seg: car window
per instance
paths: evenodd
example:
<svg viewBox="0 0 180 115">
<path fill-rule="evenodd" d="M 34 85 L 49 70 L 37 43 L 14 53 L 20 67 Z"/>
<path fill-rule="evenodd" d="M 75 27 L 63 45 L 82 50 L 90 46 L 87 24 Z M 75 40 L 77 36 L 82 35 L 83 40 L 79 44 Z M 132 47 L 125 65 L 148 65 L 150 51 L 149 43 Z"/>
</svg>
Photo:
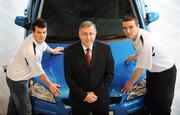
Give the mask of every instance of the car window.
<svg viewBox="0 0 180 115">
<path fill-rule="evenodd" d="M 85 20 L 89 20 L 93 21 L 96 25 L 97 26 L 98 34 L 97 33 L 98 38 L 108 38 L 104 36 L 108 36 L 121 35 L 122 33 L 121 24 L 122 18 L 124 15 L 132 13 L 132 10 L 130 4 L 128 0 L 44 0 L 44 3 L 43 8 L 41 13 L 41 17 L 45 19 L 47 21 L 48 25 L 48 38 L 53 39 L 63 40 L 76 39 L 78 35 L 78 31 L 80 23 Z"/>
</svg>

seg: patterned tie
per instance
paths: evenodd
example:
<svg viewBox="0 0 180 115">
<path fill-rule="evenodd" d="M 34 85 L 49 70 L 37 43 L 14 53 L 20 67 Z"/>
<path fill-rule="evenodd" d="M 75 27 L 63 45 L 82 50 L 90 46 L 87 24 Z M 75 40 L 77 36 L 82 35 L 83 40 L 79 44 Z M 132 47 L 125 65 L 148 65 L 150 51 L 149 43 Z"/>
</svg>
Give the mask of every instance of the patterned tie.
<svg viewBox="0 0 180 115">
<path fill-rule="evenodd" d="M 86 50 L 86 58 L 89 66 L 90 68 L 91 63 L 91 59 L 90 50 L 88 47 Z"/>
</svg>

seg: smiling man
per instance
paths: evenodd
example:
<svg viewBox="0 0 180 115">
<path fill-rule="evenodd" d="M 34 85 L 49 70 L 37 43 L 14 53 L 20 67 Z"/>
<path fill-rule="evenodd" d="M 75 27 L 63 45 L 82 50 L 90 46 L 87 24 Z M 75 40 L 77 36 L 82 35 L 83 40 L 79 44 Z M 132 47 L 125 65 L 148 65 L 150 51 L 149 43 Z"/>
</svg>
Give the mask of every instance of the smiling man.
<svg viewBox="0 0 180 115">
<path fill-rule="evenodd" d="M 61 54 L 64 48 L 62 47 L 58 47 L 54 49 L 50 48 L 45 42 L 46 37 L 47 33 L 47 23 L 42 19 L 38 19 L 33 23 L 32 28 L 33 32 L 26 38 L 25 39 L 12 62 L 9 63 L 7 69 L 7 75 L 6 79 L 10 90 L 10 96 L 7 115 L 31 115 L 32 113 L 31 101 L 30 100 L 28 84 L 29 84 L 29 79 L 33 78 L 31 77 L 39 76 L 42 81 L 46 84 L 53 95 L 56 96 L 59 94 L 58 85 L 51 82 L 48 78 L 43 69 L 41 64 L 42 56 L 44 51 L 47 51 L 53 54 L 58 55 L 56 54 Z"/>
<path fill-rule="evenodd" d="M 174 63 L 171 59 L 158 44 L 153 39 L 150 35 L 150 33 L 140 28 L 139 27 L 137 19 L 133 16 L 132 15 L 128 15 L 123 18 L 123 20 L 122 25 L 124 33 L 127 37 L 133 41 L 136 52 L 134 55 L 128 57 L 126 61 L 127 65 L 130 61 L 134 60 L 136 61 L 136 65 L 137 67 L 134 73 L 130 79 L 125 85 L 122 90 L 124 92 L 129 92 L 145 68 L 147 71 L 147 77 L 146 82 L 147 80 L 146 86 L 147 84 L 148 109 L 150 114 L 153 115 L 170 115 L 172 102 L 173 100 L 174 94 L 174 90 L 176 78 L 176 67 Z"/>
</svg>

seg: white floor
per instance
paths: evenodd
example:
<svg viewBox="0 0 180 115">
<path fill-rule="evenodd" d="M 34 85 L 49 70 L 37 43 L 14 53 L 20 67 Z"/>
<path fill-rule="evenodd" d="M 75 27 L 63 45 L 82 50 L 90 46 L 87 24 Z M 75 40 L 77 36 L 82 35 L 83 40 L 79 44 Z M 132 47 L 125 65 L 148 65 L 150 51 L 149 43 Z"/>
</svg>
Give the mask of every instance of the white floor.
<svg viewBox="0 0 180 115">
<path fill-rule="evenodd" d="M 24 29 L 14 24 L 14 20 L 17 15 L 23 15 L 24 9 L 26 8 L 28 0 L 0 0 L 0 115 L 4 115 L 6 114 L 7 106 L 9 95 L 9 90 L 6 84 L 4 72 L 3 74 L 2 70 L 2 66 L 8 63 L 8 62 L 15 54 L 17 50 L 22 42 L 23 38 L 23 31 Z M 180 4 L 180 0 L 146 0 L 146 2 L 149 8 L 149 11 L 154 11 L 159 12 L 160 16 L 159 20 L 151 24 L 151 30 L 154 35 L 163 43 L 166 48 L 167 53 L 173 58 L 176 63 L 178 70 L 179 71 L 180 65 L 180 55 L 178 49 L 180 49 L 180 28 L 179 30 L 180 22 L 180 10 L 179 6 Z M 180 111 L 179 107 L 180 105 L 180 93 L 178 92 L 180 89 L 180 83 L 179 72 L 178 74 L 177 78 L 175 96 L 172 108 L 172 115 L 179 115 Z"/>
<path fill-rule="evenodd" d="M 180 115 L 180 108 L 179 110 L 180 102 L 180 77 L 180 72 L 179 74 L 180 68 L 180 55 L 179 51 L 180 47 L 179 42 L 180 44 L 180 28 L 179 30 L 180 22 L 180 9 L 179 4 L 180 6 L 180 0 L 146 0 L 149 6 L 149 10 L 151 11 L 155 11 L 159 12 L 160 16 L 159 20 L 156 20 L 158 21 L 152 23 L 151 26 L 152 33 L 157 36 L 157 39 L 163 43 L 166 49 L 165 49 L 168 54 L 173 58 L 176 64 L 178 72 L 177 73 L 177 78 L 176 82 L 175 95 L 172 107 L 172 115 Z"/>
<path fill-rule="evenodd" d="M 27 1 L 29 0 L 0 0 L 0 115 L 5 115 L 6 113 L 9 95 L 9 90 L 6 83 L 5 79 L 5 75 L 2 70 L 2 66 L 8 63 L 9 60 L 13 58 L 18 48 L 23 40 L 23 31 L 24 29 L 14 24 L 15 17 L 18 15 L 23 15 L 25 9 L 27 5 Z"/>
</svg>

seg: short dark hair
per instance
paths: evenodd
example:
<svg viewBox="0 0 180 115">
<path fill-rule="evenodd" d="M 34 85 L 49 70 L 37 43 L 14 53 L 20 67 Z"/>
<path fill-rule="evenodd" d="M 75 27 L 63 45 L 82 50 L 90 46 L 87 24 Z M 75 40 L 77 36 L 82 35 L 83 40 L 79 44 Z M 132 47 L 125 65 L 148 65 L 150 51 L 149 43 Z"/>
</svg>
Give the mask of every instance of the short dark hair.
<svg viewBox="0 0 180 115">
<path fill-rule="evenodd" d="M 138 21 L 136 17 L 133 15 L 129 14 L 123 17 L 123 22 L 132 21 L 134 20 L 136 24 L 137 25 L 138 25 Z"/>
<path fill-rule="evenodd" d="M 35 28 L 36 26 L 40 28 L 46 28 L 47 26 L 47 24 L 45 20 L 41 18 L 37 18 L 39 19 L 36 19 L 32 25 L 32 30 L 35 31 Z"/>
</svg>

